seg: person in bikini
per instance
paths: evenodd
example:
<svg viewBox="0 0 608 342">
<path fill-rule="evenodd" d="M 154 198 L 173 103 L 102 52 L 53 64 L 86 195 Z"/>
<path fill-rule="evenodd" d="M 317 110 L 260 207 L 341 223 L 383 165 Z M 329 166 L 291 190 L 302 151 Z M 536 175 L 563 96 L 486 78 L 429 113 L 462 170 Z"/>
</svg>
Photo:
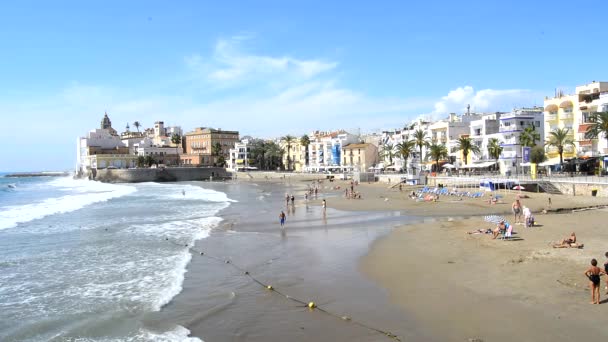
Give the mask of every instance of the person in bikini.
<svg viewBox="0 0 608 342">
<path fill-rule="evenodd" d="M 591 263 L 592 266 L 589 269 L 585 271 L 584 275 L 590 280 L 590 285 L 592 301 L 591 304 L 600 304 L 600 275 L 606 275 L 606 272 L 598 267 L 597 266 L 597 260 L 592 258 Z"/>
</svg>

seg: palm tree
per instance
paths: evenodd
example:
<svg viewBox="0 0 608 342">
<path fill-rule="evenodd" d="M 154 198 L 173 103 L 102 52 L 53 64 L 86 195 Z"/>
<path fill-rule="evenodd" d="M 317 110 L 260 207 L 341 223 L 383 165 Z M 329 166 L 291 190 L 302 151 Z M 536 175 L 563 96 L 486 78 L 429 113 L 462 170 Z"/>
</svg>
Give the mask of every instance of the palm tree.
<svg viewBox="0 0 608 342">
<path fill-rule="evenodd" d="M 494 158 L 496 162 L 496 164 L 498 164 L 498 160 L 503 150 L 503 148 L 497 138 L 492 138 L 488 140 L 488 145 L 487 149 L 489 157 Z"/>
<path fill-rule="evenodd" d="M 598 112 L 594 113 L 590 116 L 590 120 L 592 123 L 592 125 L 588 127 L 585 133 L 585 139 L 596 139 L 603 135 L 608 142 L 608 112 Z"/>
<path fill-rule="evenodd" d="M 540 136 L 539 132 L 535 130 L 535 126 L 531 126 L 525 127 L 523 131 L 520 135 L 519 138 L 519 142 L 521 146 L 528 147 L 532 147 L 536 146 L 536 142 L 540 140 Z"/>
<path fill-rule="evenodd" d="M 429 146 L 429 149 L 427 157 L 435 161 L 436 167 L 436 171 L 440 170 L 439 169 L 439 161 L 440 159 L 444 159 L 448 157 L 448 151 L 445 145 L 443 144 L 439 145 L 435 143 L 434 143 Z"/>
<path fill-rule="evenodd" d="M 140 156 L 137 157 L 137 162 L 136 160 L 137 167 L 141 168 L 145 166 L 146 162 L 145 157 L 140 155 Z"/>
<path fill-rule="evenodd" d="M 252 157 L 256 162 L 257 167 L 260 169 L 264 169 L 265 165 L 265 156 L 267 148 L 266 144 L 263 140 L 257 139 L 251 142 L 251 153 Z"/>
<path fill-rule="evenodd" d="M 135 121 L 133 124 L 137 130 L 138 134 L 139 132 L 139 127 L 142 125 L 138 122 L 140 121 Z"/>
<path fill-rule="evenodd" d="M 387 143 L 383 145 L 382 150 L 382 157 L 384 158 L 388 157 L 389 159 L 389 165 L 392 165 L 392 159 L 395 154 L 394 152 L 395 150 L 394 146 L 390 143 Z"/>
<path fill-rule="evenodd" d="M 403 167 L 406 171 L 407 169 L 407 160 L 414 150 L 415 146 L 415 141 L 406 139 L 403 140 L 403 141 L 395 146 L 396 152 L 397 155 L 401 157 L 404 161 L 403 163 Z"/>
<path fill-rule="evenodd" d="M 287 135 L 283 137 L 282 136 L 281 141 L 284 142 L 287 148 L 287 169 L 290 170 L 290 164 L 291 166 L 290 159 L 290 152 L 292 143 L 294 143 L 296 139 L 295 137 L 290 135 Z"/>
<path fill-rule="evenodd" d="M 568 137 L 569 132 L 569 128 L 559 128 L 549 133 L 549 138 L 545 144 L 547 146 L 557 147 L 560 158 L 560 167 L 564 168 L 563 167 L 563 152 L 565 146 L 574 146 L 574 141 L 569 135 Z"/>
<path fill-rule="evenodd" d="M 416 129 L 418 130 L 414 131 L 413 138 L 414 136 L 415 145 L 419 148 L 420 154 L 419 159 L 420 157 L 420 165 L 422 169 L 422 165 L 423 153 L 422 155 L 423 147 L 429 146 L 429 141 L 428 143 L 429 138 L 427 136 L 427 132 L 421 129 Z"/>
<path fill-rule="evenodd" d="M 481 153 L 479 147 L 475 144 L 473 142 L 469 137 L 460 137 L 455 148 L 456 151 L 462 151 L 463 154 L 464 164 L 467 165 L 468 156 L 470 152 L 477 154 Z"/>
<path fill-rule="evenodd" d="M 310 144 L 310 139 L 308 135 L 304 135 L 300 138 L 300 142 L 301 146 L 303 146 L 305 150 L 305 165 L 308 166 L 309 162 L 309 158 L 308 147 Z"/>
<path fill-rule="evenodd" d="M 175 133 L 173 133 L 171 137 L 171 141 L 174 145 L 175 143 L 176 153 L 176 164 L 179 165 L 180 158 L 178 150 L 178 148 L 182 142 L 182 138 L 179 134 Z"/>
</svg>

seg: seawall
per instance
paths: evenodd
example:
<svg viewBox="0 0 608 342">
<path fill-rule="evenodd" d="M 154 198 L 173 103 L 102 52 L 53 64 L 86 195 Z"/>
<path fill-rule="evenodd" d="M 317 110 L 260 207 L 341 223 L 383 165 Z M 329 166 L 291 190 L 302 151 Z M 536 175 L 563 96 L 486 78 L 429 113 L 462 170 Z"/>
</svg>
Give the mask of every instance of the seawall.
<svg viewBox="0 0 608 342">
<path fill-rule="evenodd" d="M 156 169 L 152 168 L 138 169 L 103 169 L 97 170 L 93 178 L 95 180 L 110 183 L 126 183 L 149 182 L 172 182 L 187 181 L 220 180 L 232 178 L 232 174 L 223 168 L 215 167 L 204 167 L 200 168 L 188 167 L 177 167 L 173 168 L 162 168 Z"/>
</svg>

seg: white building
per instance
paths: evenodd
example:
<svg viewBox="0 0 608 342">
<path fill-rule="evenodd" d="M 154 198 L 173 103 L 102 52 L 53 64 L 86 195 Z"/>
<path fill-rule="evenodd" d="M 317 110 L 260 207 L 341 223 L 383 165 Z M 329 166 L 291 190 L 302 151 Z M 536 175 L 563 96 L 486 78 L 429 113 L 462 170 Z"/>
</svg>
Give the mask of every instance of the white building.
<svg viewBox="0 0 608 342">
<path fill-rule="evenodd" d="M 234 148 L 229 150 L 229 157 L 227 161 L 227 169 L 234 171 L 244 170 L 250 168 L 250 150 L 251 148 L 248 139 L 244 139 L 239 142 L 236 142 Z"/>
<path fill-rule="evenodd" d="M 178 163 L 179 157 L 181 153 L 181 146 L 176 148 L 175 146 L 165 145 L 156 145 L 154 140 L 149 138 L 145 138 L 138 143 L 134 144 L 134 153 L 137 157 L 141 156 L 145 157 L 150 155 L 158 164 L 174 165 Z"/>
<path fill-rule="evenodd" d="M 341 131 L 329 132 L 322 132 L 316 131 L 309 135 L 310 139 L 310 143 L 308 147 L 309 153 L 309 164 L 305 169 L 309 171 L 317 172 L 334 169 L 340 169 L 341 163 L 341 155 L 343 146 L 353 143 L 358 143 L 360 139 L 357 136 L 342 130 Z"/>
<path fill-rule="evenodd" d="M 466 163 L 468 164 L 480 161 L 494 161 L 489 156 L 488 150 L 489 140 L 493 138 L 500 138 L 499 134 L 499 121 L 502 113 L 495 113 L 482 115 L 480 119 L 471 121 L 468 134 L 471 140 L 480 150 L 479 154 L 469 153 L 470 160 Z M 459 166 L 464 165 L 464 160 L 459 160 Z M 457 152 L 461 155 L 461 152 Z"/>
<path fill-rule="evenodd" d="M 526 108 L 517 109 L 509 113 L 502 114 L 499 119 L 500 123 L 499 129 L 499 133 L 496 137 L 500 142 L 503 150 L 499 160 L 501 173 L 503 174 L 507 173 L 514 174 L 521 173 L 522 169 L 520 165 L 522 162 L 522 147 L 520 143 L 520 136 L 526 127 L 531 127 L 539 133 L 540 139 L 536 141 L 536 144 L 543 145 L 544 129 L 544 119 L 543 108 L 538 107 Z"/>
<path fill-rule="evenodd" d="M 77 143 L 77 173 L 82 174 L 87 174 L 89 170 L 93 169 L 110 167 L 123 168 L 134 166 L 134 162 L 132 157 L 129 153 L 128 147 L 121 140 L 114 129 L 112 128 L 110 120 L 106 112 L 101 122 L 101 127 L 97 129 L 89 131 L 86 136 L 78 138 Z"/>
</svg>

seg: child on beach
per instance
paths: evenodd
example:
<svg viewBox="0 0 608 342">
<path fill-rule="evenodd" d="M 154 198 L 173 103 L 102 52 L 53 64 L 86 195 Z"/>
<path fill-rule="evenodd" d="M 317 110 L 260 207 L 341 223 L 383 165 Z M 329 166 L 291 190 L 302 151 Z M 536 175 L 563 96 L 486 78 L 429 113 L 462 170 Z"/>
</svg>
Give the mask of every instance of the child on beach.
<svg viewBox="0 0 608 342">
<path fill-rule="evenodd" d="M 600 276 L 606 274 L 603 270 L 597 267 L 597 260 L 592 258 L 591 263 L 592 266 L 584 272 L 585 276 L 590 280 L 590 285 L 592 301 L 591 304 L 600 304 Z M 597 299 L 595 298 L 597 294 Z"/>
</svg>

